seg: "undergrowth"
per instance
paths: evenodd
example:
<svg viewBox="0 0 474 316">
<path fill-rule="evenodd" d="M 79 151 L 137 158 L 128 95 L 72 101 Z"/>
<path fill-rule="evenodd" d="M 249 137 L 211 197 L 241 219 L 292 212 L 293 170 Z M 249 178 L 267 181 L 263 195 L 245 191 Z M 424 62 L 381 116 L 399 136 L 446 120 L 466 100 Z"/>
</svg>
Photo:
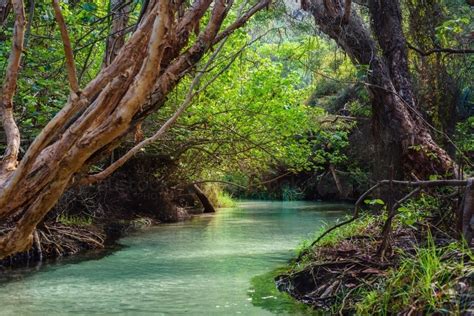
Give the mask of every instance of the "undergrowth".
<svg viewBox="0 0 474 316">
<path fill-rule="evenodd" d="M 438 213 L 446 209 L 438 199 L 423 194 L 416 199 L 411 200 L 401 206 L 393 224 L 393 235 L 412 237 L 398 241 L 397 237 L 392 240 L 393 251 L 389 261 L 380 261 L 389 266 L 381 270 L 373 269 L 369 272 L 372 276 L 340 291 L 330 307 L 331 312 L 336 313 L 347 311 L 351 314 L 363 315 L 426 314 L 462 314 L 474 300 L 474 255 L 472 249 L 467 246 L 465 242 L 457 241 L 445 233 L 439 236 L 432 236 L 431 232 L 440 232 L 439 228 L 433 227 L 432 218 L 439 219 Z M 381 259 L 375 254 L 380 241 L 381 228 L 386 218 L 385 214 L 374 215 L 364 214 L 358 219 L 331 232 L 310 249 L 311 245 L 328 227 L 323 227 L 311 237 L 301 242 L 296 250 L 298 256 L 305 254 L 291 265 L 292 273 L 309 270 L 314 266 L 320 266 L 326 262 L 335 262 L 353 259 L 337 254 L 354 248 L 359 255 L 364 254 L 372 261 Z M 345 278 L 333 270 L 333 276 L 323 282 L 334 282 Z M 317 287 L 325 285 L 318 282 Z M 340 273 L 346 274 L 347 270 Z"/>
<path fill-rule="evenodd" d="M 455 242 L 441 248 L 435 246 L 433 239 L 429 237 L 425 246 L 421 246 L 416 249 L 415 254 L 403 254 L 397 267 L 391 269 L 388 273 L 386 278 L 382 279 L 374 286 L 364 288 L 359 294 L 360 302 L 356 304 L 357 315 L 387 315 L 395 313 L 413 313 L 422 311 L 424 313 L 461 313 L 460 299 L 456 292 L 461 287 L 470 285 L 462 282 L 461 277 L 474 274 L 474 267 L 470 262 L 474 259 L 472 251 L 460 242 Z"/>
<path fill-rule="evenodd" d="M 354 236 L 366 234 L 368 230 L 372 229 L 379 220 L 377 217 L 369 214 L 363 214 L 356 220 L 333 231 L 327 235 L 318 243 L 318 247 L 330 247 L 335 246 L 341 241 L 347 238 Z M 325 224 L 311 237 L 304 240 L 300 242 L 296 249 L 297 256 L 300 256 L 301 254 L 306 252 L 311 255 L 310 247 L 314 240 L 315 240 L 328 229 L 332 225 Z M 342 219 L 342 221 L 349 219 L 352 215 L 349 215 Z M 306 258 L 307 261 L 311 258 Z"/>
<path fill-rule="evenodd" d="M 231 194 L 223 190 L 219 184 L 215 183 L 206 183 L 202 189 L 206 195 L 213 206 L 220 208 L 224 208 L 235 207 L 236 203 Z"/>
</svg>

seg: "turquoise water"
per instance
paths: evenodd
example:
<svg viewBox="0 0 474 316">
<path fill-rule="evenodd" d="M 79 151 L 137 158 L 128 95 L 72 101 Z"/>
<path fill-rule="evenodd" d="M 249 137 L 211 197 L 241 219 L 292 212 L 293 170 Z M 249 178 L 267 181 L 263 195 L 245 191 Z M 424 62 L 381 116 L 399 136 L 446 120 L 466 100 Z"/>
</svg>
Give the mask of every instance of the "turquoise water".
<svg viewBox="0 0 474 316">
<path fill-rule="evenodd" d="M 236 208 L 222 209 L 213 215 L 197 217 L 188 222 L 157 226 L 120 240 L 125 247 L 101 259 L 83 261 L 73 264 L 54 264 L 45 266 L 34 273 L 29 273 L 10 281 L 0 283 L 0 315 L 120 314 L 135 315 L 272 315 L 271 311 L 252 303 L 251 279 L 285 264 L 294 254 L 294 249 L 302 239 L 307 237 L 325 222 L 332 222 L 343 215 L 347 209 L 346 205 L 306 202 L 240 202 Z M 274 297 L 263 297 L 260 301 L 279 299 Z"/>
</svg>

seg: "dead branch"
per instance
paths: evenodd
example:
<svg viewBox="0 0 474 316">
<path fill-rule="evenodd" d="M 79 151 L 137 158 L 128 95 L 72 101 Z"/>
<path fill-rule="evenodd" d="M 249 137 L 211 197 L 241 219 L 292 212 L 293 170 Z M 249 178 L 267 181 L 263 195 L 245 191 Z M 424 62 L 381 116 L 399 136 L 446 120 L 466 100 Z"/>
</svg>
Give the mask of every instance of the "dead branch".
<svg viewBox="0 0 474 316">
<path fill-rule="evenodd" d="M 417 187 L 409 193 L 395 203 L 393 205 L 390 209 L 387 219 L 384 224 L 382 235 L 382 241 L 377 252 L 377 253 L 382 259 L 388 246 L 388 242 L 392 229 L 392 222 L 397 213 L 398 208 L 405 202 L 411 198 L 419 193 L 422 189 L 421 187 Z"/>
</svg>

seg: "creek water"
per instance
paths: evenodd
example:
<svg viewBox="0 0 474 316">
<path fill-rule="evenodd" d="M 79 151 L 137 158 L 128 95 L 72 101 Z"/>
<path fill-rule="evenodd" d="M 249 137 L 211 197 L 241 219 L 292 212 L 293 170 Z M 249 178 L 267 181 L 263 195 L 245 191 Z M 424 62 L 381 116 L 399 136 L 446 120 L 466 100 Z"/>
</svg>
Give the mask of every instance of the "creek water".
<svg viewBox="0 0 474 316">
<path fill-rule="evenodd" d="M 73 262 L 68 261 L 45 265 L 33 273 L 16 273 L 15 277 L 0 283 L 0 315 L 124 314 L 131 315 L 255 315 L 294 314 L 288 306 L 288 302 L 275 295 L 261 294 L 255 277 L 269 272 L 285 264 L 295 254 L 294 250 L 301 240 L 310 236 L 325 223 L 330 223 L 343 216 L 348 209 L 348 205 L 311 202 L 279 202 L 243 201 L 234 208 L 221 209 L 215 214 L 196 217 L 189 221 L 175 224 L 160 225 L 132 235 L 119 241 L 124 247 L 100 259 Z M 274 287 L 269 278 L 263 287 Z"/>
</svg>

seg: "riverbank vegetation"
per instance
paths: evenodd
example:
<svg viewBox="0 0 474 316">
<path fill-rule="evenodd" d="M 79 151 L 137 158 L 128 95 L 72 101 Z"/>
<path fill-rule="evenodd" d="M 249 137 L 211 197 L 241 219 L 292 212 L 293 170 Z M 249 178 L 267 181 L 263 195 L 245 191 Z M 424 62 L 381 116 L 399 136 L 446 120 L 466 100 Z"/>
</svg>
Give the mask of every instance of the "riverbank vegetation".
<svg viewBox="0 0 474 316">
<path fill-rule="evenodd" d="M 383 224 L 386 219 L 385 215 L 364 214 L 358 219 L 328 234 L 315 246 L 310 244 L 325 232 L 326 228 L 317 233 L 314 238 L 304 241 L 299 248 L 297 258 L 286 271 L 282 271 L 276 278 L 278 287 L 296 297 L 307 304 L 334 314 L 341 313 L 354 313 L 360 315 L 374 314 L 379 315 L 406 313 L 417 313 L 428 314 L 441 312 L 462 313 L 472 308 L 473 283 L 472 278 L 474 271 L 472 248 L 468 246 L 465 240 L 459 241 L 445 232 L 450 230 L 443 227 L 445 214 L 440 214 L 440 205 L 427 195 L 409 202 L 402 207 L 400 215 L 393 221 L 394 229 L 390 248 L 380 261 L 379 247 L 381 243 Z"/>
<path fill-rule="evenodd" d="M 472 253 L 474 209 L 473 158 L 474 153 L 473 40 L 473 1 L 457 0 L 394 0 L 210 1 L 98 0 L 42 1 L 0 0 L 0 108 L 2 116 L 0 182 L 0 255 L 2 265 L 74 254 L 83 250 L 102 248 L 130 229 L 186 219 L 195 214 L 211 213 L 220 207 L 232 207 L 239 198 L 251 199 L 355 201 L 354 215 L 303 244 L 286 275 L 278 277 L 279 287 L 314 308 L 364 314 L 418 313 L 468 310 L 472 301 Z"/>
</svg>

